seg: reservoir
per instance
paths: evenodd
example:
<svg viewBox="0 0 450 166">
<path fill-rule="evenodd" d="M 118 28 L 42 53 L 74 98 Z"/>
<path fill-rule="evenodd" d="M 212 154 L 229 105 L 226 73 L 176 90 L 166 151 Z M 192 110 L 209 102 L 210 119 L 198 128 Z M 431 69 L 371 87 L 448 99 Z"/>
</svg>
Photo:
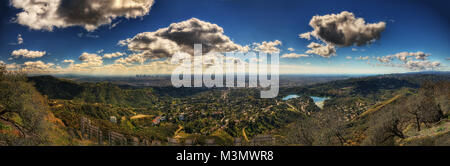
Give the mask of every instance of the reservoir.
<svg viewBox="0 0 450 166">
<path fill-rule="evenodd" d="M 326 100 L 330 98 L 324 97 L 312 96 L 308 96 L 311 97 L 314 101 L 315 103 L 318 107 L 323 108 L 324 102 Z M 283 98 L 282 100 L 284 101 L 295 98 L 299 97 L 301 96 L 294 94 L 290 94 L 292 95 L 289 95 Z"/>
</svg>

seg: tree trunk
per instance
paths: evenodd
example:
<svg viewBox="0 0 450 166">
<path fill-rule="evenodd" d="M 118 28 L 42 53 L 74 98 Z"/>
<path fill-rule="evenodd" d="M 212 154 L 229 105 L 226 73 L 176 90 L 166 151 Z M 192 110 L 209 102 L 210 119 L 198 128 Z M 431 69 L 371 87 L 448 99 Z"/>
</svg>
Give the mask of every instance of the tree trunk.
<svg viewBox="0 0 450 166">
<path fill-rule="evenodd" d="M 3 109 L 0 113 L 0 117 L 1 116 L 7 113 L 8 112 L 10 111 L 4 110 Z"/>
<path fill-rule="evenodd" d="M 419 132 L 420 130 L 421 132 L 420 121 L 418 117 L 416 117 L 417 128 Z"/>
</svg>

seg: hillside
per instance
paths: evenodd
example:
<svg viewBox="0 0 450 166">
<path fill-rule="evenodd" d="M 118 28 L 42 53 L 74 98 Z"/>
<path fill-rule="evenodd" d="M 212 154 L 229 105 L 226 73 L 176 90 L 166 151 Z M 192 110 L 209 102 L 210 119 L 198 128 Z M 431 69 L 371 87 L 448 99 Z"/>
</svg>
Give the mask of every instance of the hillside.
<svg viewBox="0 0 450 166">
<path fill-rule="evenodd" d="M 377 102 L 361 102 L 364 101 L 371 101 L 360 97 L 341 97 L 328 103 L 323 110 L 304 119 L 297 121 L 286 128 L 279 130 L 280 134 L 288 136 L 280 141 L 284 144 L 307 145 L 347 145 L 351 146 L 358 145 L 444 145 L 450 145 L 448 141 L 450 138 L 448 126 L 450 118 L 450 104 L 448 99 L 450 98 L 450 81 L 440 81 L 438 82 L 430 82 L 422 84 L 414 93 L 407 91 L 399 90 L 390 96 L 394 96 Z M 356 102 L 357 107 L 351 107 L 351 102 Z M 344 101 L 353 101 L 347 103 Z M 357 108 L 357 112 L 353 109 Z"/>
<path fill-rule="evenodd" d="M 148 88 L 134 89 L 122 89 L 117 86 L 110 83 L 105 82 L 93 83 L 79 83 L 64 79 L 60 79 L 52 76 L 37 76 L 35 77 L 28 77 L 28 82 L 32 83 L 40 93 L 46 96 L 50 99 L 75 100 L 76 101 L 90 103 L 104 103 L 124 107 L 143 107 L 151 105 L 153 100 L 157 100 L 152 88 Z"/>
<path fill-rule="evenodd" d="M 42 142 L 46 144 L 63 145 L 139 145 L 204 144 L 234 145 L 236 141 L 241 140 L 240 145 L 247 143 L 252 145 L 268 143 L 254 143 L 257 139 L 276 138 L 278 144 L 287 145 L 388 145 L 447 144 L 441 141 L 448 137 L 446 124 L 436 122 L 448 118 L 449 110 L 448 95 L 449 79 L 448 75 L 419 74 L 373 76 L 349 79 L 296 87 L 282 88 L 280 96 L 288 94 L 298 94 L 302 96 L 284 101 L 280 98 L 268 99 L 259 99 L 259 89 L 245 88 L 226 89 L 222 88 L 189 88 L 120 86 L 106 82 L 76 82 L 50 76 L 41 76 L 22 78 L 15 82 L 12 76 L 5 79 L 3 91 L 15 89 L 6 87 L 23 84 L 31 95 L 31 99 L 39 99 L 37 104 L 44 108 L 42 118 L 47 125 L 44 131 L 53 142 Z M 8 113 L 0 117 L 7 119 L 0 122 L 0 133 L 21 138 L 26 134 L 14 125 L 27 126 L 26 114 Z M 307 95 L 328 97 L 322 108 L 317 107 L 312 98 Z M 0 141 L 3 144 L 19 144 L 16 142 Z M 106 141 L 114 134 L 114 142 Z M 419 108 L 435 112 L 421 112 Z M 429 131 L 439 130 L 438 134 Z M 12 99 L 10 95 L 3 99 Z M 34 102 L 28 102 L 21 105 L 31 104 Z M 419 119 L 419 123 L 415 123 L 415 119 Z M 8 140 L 5 136 L 2 140 Z"/>
<path fill-rule="evenodd" d="M 319 96 L 323 96 L 338 97 L 342 96 L 346 97 L 355 96 L 361 96 L 365 97 L 382 95 L 385 91 L 389 91 L 396 90 L 404 88 L 410 88 L 415 89 L 419 88 L 422 83 L 429 82 L 450 81 L 450 74 L 424 74 L 420 73 L 416 74 L 411 73 L 409 74 L 394 74 L 374 76 L 356 78 L 352 78 L 344 80 L 339 80 L 322 83 L 306 86 L 287 88 L 282 88 L 280 91 L 280 95 L 284 96 L 287 94 L 305 94 Z"/>
</svg>

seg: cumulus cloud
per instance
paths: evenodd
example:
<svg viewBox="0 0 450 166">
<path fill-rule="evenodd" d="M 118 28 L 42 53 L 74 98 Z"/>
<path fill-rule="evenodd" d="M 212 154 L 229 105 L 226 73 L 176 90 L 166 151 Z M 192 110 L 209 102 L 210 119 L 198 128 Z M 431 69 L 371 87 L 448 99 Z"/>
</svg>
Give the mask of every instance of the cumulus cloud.
<svg viewBox="0 0 450 166">
<path fill-rule="evenodd" d="M 326 44 L 321 47 L 327 46 L 329 50 L 335 46 L 343 47 L 354 46 L 352 45 L 360 46 L 364 45 L 369 44 L 377 39 L 381 38 L 381 33 L 385 30 L 386 24 L 385 22 L 371 23 L 366 23 L 363 18 L 358 18 L 351 12 L 344 11 L 338 14 L 331 14 L 320 16 L 315 16 L 311 19 L 309 24 L 313 29 L 313 31 L 304 33 L 299 35 L 299 37 L 309 40 L 313 37 L 320 40 Z M 325 52 L 319 51 L 320 55 L 326 57 L 331 56 L 324 53 L 333 53 L 333 51 L 329 51 Z M 315 53 L 318 51 L 311 50 L 310 53 Z"/>
<path fill-rule="evenodd" d="M 20 50 L 15 50 L 10 54 L 15 58 L 21 58 L 19 57 L 28 58 L 38 58 L 43 56 L 47 53 L 44 51 L 33 51 L 25 49 L 18 49 Z"/>
<path fill-rule="evenodd" d="M 111 59 L 117 57 L 119 57 L 125 55 L 125 54 L 120 52 L 117 52 L 113 53 L 108 53 L 103 55 L 103 58 Z"/>
<path fill-rule="evenodd" d="M 405 67 L 412 70 L 425 70 L 434 69 L 440 66 L 441 64 L 440 62 L 434 61 L 436 62 L 424 61 L 411 61 L 413 60 L 406 62 Z"/>
<path fill-rule="evenodd" d="M 384 64 L 390 64 L 390 65 L 403 67 L 412 70 L 428 70 L 437 68 L 441 66 L 441 63 L 437 61 L 432 62 L 428 60 L 428 57 L 432 55 L 427 53 L 426 53 L 420 51 L 416 52 L 401 52 L 396 54 L 379 57 L 376 57 L 378 61 Z M 394 62 L 395 59 L 398 59 L 401 63 L 399 64 Z"/>
<path fill-rule="evenodd" d="M 15 70 L 20 68 L 21 66 L 15 63 L 10 63 L 12 64 L 6 64 L 6 69 L 11 70 Z"/>
<path fill-rule="evenodd" d="M 69 59 L 67 59 L 62 62 L 64 63 L 74 63 L 76 61 Z"/>
<path fill-rule="evenodd" d="M 252 50 L 265 53 L 276 53 L 280 52 L 280 48 L 279 50 L 278 46 L 282 45 L 282 42 L 278 40 L 274 40 L 276 41 L 269 41 L 271 42 L 264 41 L 261 43 L 256 43 L 252 44 L 256 47 Z"/>
<path fill-rule="evenodd" d="M 131 65 L 135 63 L 139 63 L 140 64 L 144 63 L 147 59 L 145 58 L 143 54 L 133 54 L 129 56 L 124 58 L 120 58 L 115 61 L 115 63 L 120 64 Z"/>
<path fill-rule="evenodd" d="M 312 42 L 306 47 L 311 48 L 305 52 L 308 54 L 315 54 L 324 57 L 328 57 L 326 58 L 336 55 L 336 50 L 334 45 L 328 45 L 330 44 L 324 45 L 318 43 Z"/>
<path fill-rule="evenodd" d="M 51 31 L 55 28 L 64 28 L 74 26 L 80 26 L 84 28 L 88 31 L 93 31 L 103 25 L 111 24 L 112 20 L 121 17 L 127 18 L 127 19 L 140 17 L 148 14 L 154 2 L 153 0 L 11 0 L 11 5 L 16 8 L 22 10 L 15 19 L 16 22 L 35 30 L 46 30 Z"/>
<path fill-rule="evenodd" d="M 228 36 L 224 35 L 224 29 L 216 24 L 203 21 L 196 18 L 192 18 L 188 20 L 176 23 L 172 23 L 169 27 L 163 28 L 153 32 L 146 32 L 140 33 L 135 36 L 134 37 L 119 41 L 118 44 L 123 46 L 127 46 L 129 50 L 136 54 L 132 55 L 135 59 L 138 57 L 147 59 L 164 58 L 170 57 L 177 52 L 185 52 L 193 55 L 193 50 L 194 44 L 203 44 L 203 53 L 208 53 L 212 51 L 219 52 L 225 52 L 240 51 L 244 52 L 248 51 L 248 47 L 235 44 Z"/>
<path fill-rule="evenodd" d="M 55 65 L 52 63 L 45 63 L 41 61 L 28 61 L 26 62 L 22 65 L 22 69 L 27 70 L 45 70 L 49 69 L 53 66 Z"/>
<path fill-rule="evenodd" d="M 13 63 L 8 64 L 2 61 L 0 61 L 0 65 L 5 66 L 7 70 L 16 70 L 21 68 L 21 65 L 16 64 L 15 62 Z"/>
<path fill-rule="evenodd" d="M 93 54 L 84 52 L 79 58 L 80 62 L 81 60 L 82 62 L 81 64 L 77 64 L 74 66 L 79 67 L 92 67 L 101 66 L 103 65 L 103 61 L 102 57 L 96 54 Z"/>
<path fill-rule="evenodd" d="M 304 39 L 311 40 L 311 32 L 305 32 L 307 33 L 299 34 L 299 37 Z"/>
<path fill-rule="evenodd" d="M 309 57 L 309 55 L 304 54 L 290 53 L 289 54 L 285 54 L 280 57 L 283 58 L 296 58 L 305 57 Z"/>
<path fill-rule="evenodd" d="M 287 51 L 295 51 L 295 49 L 291 47 L 287 49 L 289 50 Z"/>
<path fill-rule="evenodd" d="M 395 58 L 401 61 L 406 63 L 407 61 L 411 60 L 411 57 L 416 59 L 417 60 L 427 60 L 428 57 L 432 55 L 419 51 L 417 52 L 401 52 L 396 54 L 384 56 L 382 57 L 378 57 L 377 60 L 383 63 L 387 63 L 392 62 Z"/>
<path fill-rule="evenodd" d="M 419 52 L 421 51 L 414 53 L 409 53 L 409 55 L 415 57 L 415 59 L 420 60 L 426 60 L 427 58 L 427 57 L 431 56 L 431 54 L 427 54 L 423 52 Z"/>
<path fill-rule="evenodd" d="M 309 24 L 314 30 L 300 35 L 300 37 L 310 40 L 312 36 L 321 40 L 327 43 L 333 44 L 339 46 L 350 46 L 355 45 L 359 46 L 367 44 L 371 42 L 376 39 L 380 38 L 382 32 L 385 30 L 386 24 L 385 22 L 380 22 L 371 24 L 367 24 L 363 18 L 356 18 L 353 13 L 344 11 L 339 14 L 332 14 L 321 16 L 315 16 L 311 19 Z"/>
<path fill-rule="evenodd" d="M 377 60 L 380 62 L 384 63 L 388 63 L 392 61 L 393 61 L 394 58 L 390 56 L 385 56 L 381 57 L 377 57 Z"/>
</svg>

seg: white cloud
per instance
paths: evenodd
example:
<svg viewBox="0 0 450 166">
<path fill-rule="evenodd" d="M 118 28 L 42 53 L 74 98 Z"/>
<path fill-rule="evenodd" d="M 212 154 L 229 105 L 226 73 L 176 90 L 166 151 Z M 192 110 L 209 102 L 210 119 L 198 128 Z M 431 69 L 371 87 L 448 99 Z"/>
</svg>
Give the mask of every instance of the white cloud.
<svg viewBox="0 0 450 166">
<path fill-rule="evenodd" d="M 370 24 L 366 23 L 363 18 L 356 18 L 353 13 L 345 11 L 338 14 L 331 14 L 320 16 L 315 16 L 311 19 L 309 24 L 313 29 L 313 31 L 304 33 L 298 36 L 305 39 L 310 40 L 312 36 L 326 44 L 314 48 L 320 48 L 320 50 L 313 49 L 308 52 L 320 55 L 324 57 L 328 57 L 332 54 L 325 54 L 328 53 L 335 53 L 335 46 L 343 47 L 354 46 L 360 46 L 372 43 L 372 42 L 381 37 L 381 33 L 385 30 L 386 22 L 381 22 Z"/>
<path fill-rule="evenodd" d="M 309 55 L 304 54 L 290 53 L 289 54 L 285 54 L 280 57 L 283 58 L 296 58 L 305 57 L 309 57 Z"/>
<path fill-rule="evenodd" d="M 404 67 L 405 68 L 411 70 L 428 70 L 438 68 L 441 66 L 441 63 L 437 61 L 432 62 L 428 61 L 428 57 L 432 55 L 419 51 L 417 52 L 401 52 L 396 54 L 379 57 L 377 57 L 377 60 L 385 65 L 390 66 Z M 395 63 L 394 59 L 398 59 L 401 63 Z"/>
<path fill-rule="evenodd" d="M 353 58 L 351 56 L 347 56 L 347 57 L 345 58 L 349 60 Z"/>
<path fill-rule="evenodd" d="M 312 42 L 306 47 L 311 48 L 305 52 L 308 54 L 315 54 L 324 57 L 328 57 L 326 58 L 336 55 L 335 45 L 323 45 L 313 42 Z"/>
<path fill-rule="evenodd" d="M 287 49 L 289 50 L 287 51 L 295 51 L 295 49 L 291 47 Z"/>
<path fill-rule="evenodd" d="M 153 0 L 11 0 L 11 5 L 16 8 L 22 10 L 15 19 L 16 22 L 35 30 L 46 30 L 51 31 L 55 28 L 64 28 L 74 26 L 80 26 L 84 28 L 88 31 L 93 31 L 103 25 L 111 24 L 112 20 L 120 17 L 124 17 L 128 19 L 140 17 L 148 14 L 154 2 Z"/>
<path fill-rule="evenodd" d="M 377 60 L 380 62 L 384 63 L 388 63 L 392 61 L 393 59 L 393 57 L 389 56 L 385 56 L 381 57 L 377 57 Z"/>
<path fill-rule="evenodd" d="M 19 57 L 28 58 L 38 58 L 43 56 L 47 53 L 44 51 L 33 51 L 25 49 L 18 49 L 20 50 L 15 50 L 10 54 L 15 58 L 21 58 Z"/>
<path fill-rule="evenodd" d="M 371 57 L 367 56 L 362 57 L 364 56 L 360 56 L 354 59 L 359 60 L 369 60 L 370 58 Z"/>
<path fill-rule="evenodd" d="M 299 37 L 304 39 L 311 40 L 311 37 L 312 33 L 310 32 L 305 32 L 307 33 L 299 34 Z"/>
<path fill-rule="evenodd" d="M 344 11 L 339 14 L 332 14 L 320 16 L 314 16 L 311 20 L 309 24 L 313 29 L 313 31 L 302 34 L 299 36 L 309 40 L 311 35 L 312 36 L 319 39 L 327 43 L 339 46 L 365 45 L 380 37 L 385 28 L 386 24 L 385 22 L 381 22 L 370 24 L 366 24 L 364 18 L 356 18 L 353 13 Z"/>
<path fill-rule="evenodd" d="M 125 55 L 125 54 L 120 52 L 117 52 L 113 53 L 108 53 L 103 55 L 103 58 L 111 59 L 112 58 L 119 57 Z"/>
<path fill-rule="evenodd" d="M 440 62 L 434 61 L 436 62 L 424 61 L 411 61 L 413 60 L 406 62 L 405 67 L 412 70 L 427 70 L 434 69 L 440 66 L 441 64 Z"/>
<path fill-rule="evenodd" d="M 67 59 L 62 62 L 64 63 L 74 63 L 76 61 L 69 59 Z"/>
<path fill-rule="evenodd" d="M 384 56 L 383 57 L 379 57 L 376 59 L 383 63 L 387 63 L 391 62 L 396 58 L 401 61 L 406 63 L 407 61 L 411 60 L 411 57 L 415 58 L 417 60 L 427 60 L 428 57 L 432 55 L 419 51 L 417 52 L 401 52 L 396 54 Z"/>
<path fill-rule="evenodd" d="M 21 66 L 15 63 L 10 63 L 12 64 L 6 64 L 6 69 L 11 70 L 15 70 L 21 68 Z"/>
<path fill-rule="evenodd" d="M 145 58 L 143 54 L 133 54 L 129 55 L 130 56 L 124 58 L 120 58 L 115 61 L 115 63 L 120 64 L 131 65 L 135 63 L 139 63 L 140 64 L 144 63 L 147 59 Z"/>
<path fill-rule="evenodd" d="M 18 34 L 17 41 L 18 46 L 19 45 L 23 44 L 24 40 L 25 39 L 23 39 L 21 34 Z"/>
<path fill-rule="evenodd" d="M 279 50 L 278 46 L 282 45 L 282 42 L 278 40 L 274 40 L 276 41 L 272 41 L 268 42 L 264 41 L 261 43 L 254 43 L 253 45 L 255 46 L 254 51 L 256 51 L 266 53 L 276 53 L 280 52 L 280 48 Z"/>
<path fill-rule="evenodd" d="M 411 56 L 415 57 L 415 59 L 420 60 L 426 60 L 427 58 L 427 57 L 431 56 L 431 54 L 427 54 L 423 52 L 419 51 L 420 52 L 410 53 L 410 57 Z"/>
<path fill-rule="evenodd" d="M 45 63 L 41 61 L 29 61 L 25 62 L 22 66 L 22 69 L 27 70 L 31 70 L 29 71 L 36 70 L 47 70 L 51 68 L 51 67 L 55 65 L 52 63 Z"/>
<path fill-rule="evenodd" d="M 219 52 L 243 51 L 242 52 L 248 51 L 249 47 L 235 44 L 228 36 L 224 35 L 224 29 L 216 24 L 203 21 L 196 18 L 192 18 L 188 20 L 176 23 L 172 23 L 169 27 L 163 28 L 153 32 L 146 32 L 140 33 L 135 36 L 134 37 L 119 41 L 118 44 L 122 46 L 127 46 L 129 50 L 136 54 L 132 55 L 134 59 L 140 58 L 149 59 L 154 59 L 171 57 L 177 52 L 185 52 L 193 55 L 193 50 L 194 44 L 203 44 L 203 53 L 206 54 L 212 51 Z"/>
<path fill-rule="evenodd" d="M 84 52 L 79 58 L 80 62 L 81 61 L 83 62 L 80 64 L 75 64 L 76 67 L 88 68 L 89 67 L 95 67 L 102 66 L 103 64 L 103 62 L 102 57 L 96 54 L 93 54 Z"/>
</svg>

